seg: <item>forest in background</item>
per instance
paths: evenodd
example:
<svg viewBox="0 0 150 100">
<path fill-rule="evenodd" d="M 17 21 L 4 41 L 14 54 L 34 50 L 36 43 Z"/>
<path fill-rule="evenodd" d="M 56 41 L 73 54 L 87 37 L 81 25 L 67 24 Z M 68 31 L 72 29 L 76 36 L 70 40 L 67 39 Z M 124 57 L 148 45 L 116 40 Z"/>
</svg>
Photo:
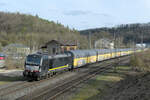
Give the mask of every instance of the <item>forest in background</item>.
<svg viewBox="0 0 150 100">
<path fill-rule="evenodd" d="M 57 23 L 40 18 L 39 17 L 38 15 L 34 16 L 26 14 L 4 12 L 0 12 L 0 47 L 5 46 L 11 43 L 21 43 L 25 45 L 30 47 L 31 49 L 35 48 L 37 49 L 41 46 L 45 44 L 47 42 L 53 39 L 71 40 L 74 41 L 76 40 L 78 43 L 80 48 L 86 48 L 87 46 L 87 39 L 85 36 L 81 36 L 79 32 L 77 30 L 73 29 L 69 29 L 69 27 L 63 25 L 57 22 Z"/>
<path fill-rule="evenodd" d="M 108 38 L 113 40 L 114 36 L 117 38 L 121 38 L 123 43 L 123 44 L 127 45 L 127 44 L 132 42 L 137 43 L 141 43 L 141 40 L 143 40 L 143 43 L 150 43 L 150 23 L 137 23 L 133 24 L 127 24 L 116 26 L 117 27 L 107 28 L 108 27 L 100 28 L 91 29 L 83 30 L 79 31 L 81 35 L 88 36 L 90 33 L 94 41 L 95 40 L 102 38 Z"/>
</svg>

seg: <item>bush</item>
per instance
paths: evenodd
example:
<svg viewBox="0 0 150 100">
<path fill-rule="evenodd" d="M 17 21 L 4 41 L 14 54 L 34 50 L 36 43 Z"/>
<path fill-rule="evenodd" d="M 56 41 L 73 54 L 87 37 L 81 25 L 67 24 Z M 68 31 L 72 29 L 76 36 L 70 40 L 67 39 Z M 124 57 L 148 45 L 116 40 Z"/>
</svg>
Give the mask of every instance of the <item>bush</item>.
<svg viewBox="0 0 150 100">
<path fill-rule="evenodd" d="M 130 61 L 130 65 L 134 68 L 133 69 L 141 71 L 148 72 L 146 71 L 150 72 L 150 51 L 144 51 L 146 52 L 137 53 L 133 55 L 132 56 Z"/>
</svg>

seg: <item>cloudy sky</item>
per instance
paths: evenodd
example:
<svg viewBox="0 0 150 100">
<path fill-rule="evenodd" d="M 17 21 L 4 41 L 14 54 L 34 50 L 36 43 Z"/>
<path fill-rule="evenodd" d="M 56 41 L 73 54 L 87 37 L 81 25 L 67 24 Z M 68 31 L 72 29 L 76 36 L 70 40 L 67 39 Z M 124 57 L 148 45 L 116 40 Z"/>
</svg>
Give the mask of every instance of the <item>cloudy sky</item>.
<svg viewBox="0 0 150 100">
<path fill-rule="evenodd" d="M 66 26 L 68 25 L 70 28 L 74 28 L 79 30 L 91 28 L 108 27 L 115 26 L 120 24 L 133 23 L 139 23 L 137 22 L 143 23 L 150 22 L 150 0 L 0 0 L 0 11 L 13 12 L 18 12 L 30 14 L 34 15 L 38 14 L 41 17 L 45 19 L 52 20 L 56 22 L 58 21 Z"/>
</svg>

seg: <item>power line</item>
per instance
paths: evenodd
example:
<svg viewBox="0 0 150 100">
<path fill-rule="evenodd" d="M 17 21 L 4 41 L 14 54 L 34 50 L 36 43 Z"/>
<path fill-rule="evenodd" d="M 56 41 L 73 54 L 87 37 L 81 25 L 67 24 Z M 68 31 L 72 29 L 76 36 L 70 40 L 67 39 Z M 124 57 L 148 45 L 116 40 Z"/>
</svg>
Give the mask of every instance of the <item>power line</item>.
<svg viewBox="0 0 150 100">
<path fill-rule="evenodd" d="M 91 32 L 89 32 L 89 49 L 91 49 L 92 48 L 91 43 Z"/>
</svg>

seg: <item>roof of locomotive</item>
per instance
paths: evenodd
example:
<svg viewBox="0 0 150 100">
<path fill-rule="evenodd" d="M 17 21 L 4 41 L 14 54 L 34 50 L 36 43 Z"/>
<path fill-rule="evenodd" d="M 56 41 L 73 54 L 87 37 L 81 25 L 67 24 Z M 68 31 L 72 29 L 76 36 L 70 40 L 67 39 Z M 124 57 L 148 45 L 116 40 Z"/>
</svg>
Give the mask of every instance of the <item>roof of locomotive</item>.
<svg viewBox="0 0 150 100">
<path fill-rule="evenodd" d="M 27 55 L 30 56 L 35 56 L 33 55 L 37 56 L 42 57 L 42 55 L 38 53 L 34 53 L 32 54 Z"/>
<path fill-rule="evenodd" d="M 50 59 L 57 58 L 70 57 L 71 57 L 71 54 L 59 54 L 55 55 L 48 55 L 49 60 Z"/>
<path fill-rule="evenodd" d="M 33 55 L 45 58 L 53 59 L 51 58 L 57 58 L 70 57 L 72 55 L 68 54 L 63 54 L 51 55 L 40 53 L 36 53 L 34 54 L 30 54 L 27 56 Z"/>
</svg>

